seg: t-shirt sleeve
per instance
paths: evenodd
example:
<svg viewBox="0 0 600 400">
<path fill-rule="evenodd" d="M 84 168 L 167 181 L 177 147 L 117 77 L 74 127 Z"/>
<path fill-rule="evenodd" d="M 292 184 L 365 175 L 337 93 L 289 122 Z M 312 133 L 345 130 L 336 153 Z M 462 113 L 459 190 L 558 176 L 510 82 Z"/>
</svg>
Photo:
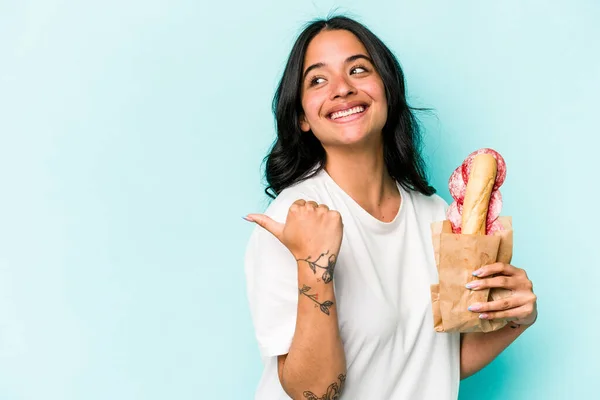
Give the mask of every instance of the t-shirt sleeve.
<svg viewBox="0 0 600 400">
<path fill-rule="evenodd" d="M 295 330 L 298 296 L 297 269 L 297 263 L 290 251 L 269 232 L 262 228 L 257 226 L 252 234 L 247 247 L 245 258 L 245 269 L 247 284 L 247 293 L 254 329 L 262 357 L 269 357 L 288 353 Z M 264 213 L 279 222 L 285 222 L 289 207 L 295 199 L 279 202 L 275 207 L 271 207 Z"/>
<path fill-rule="evenodd" d="M 436 194 L 435 193 L 432 197 L 434 201 L 435 207 L 435 215 L 434 220 L 437 221 L 442 221 L 446 219 L 446 213 L 449 207 L 449 204 L 440 196 Z"/>
</svg>

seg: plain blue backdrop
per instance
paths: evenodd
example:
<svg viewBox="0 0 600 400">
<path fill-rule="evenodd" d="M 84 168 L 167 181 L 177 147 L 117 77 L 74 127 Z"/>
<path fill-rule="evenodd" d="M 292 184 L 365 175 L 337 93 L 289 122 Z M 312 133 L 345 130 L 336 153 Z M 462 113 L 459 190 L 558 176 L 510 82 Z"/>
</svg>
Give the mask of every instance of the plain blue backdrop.
<svg viewBox="0 0 600 400">
<path fill-rule="evenodd" d="M 260 163 L 274 137 L 270 100 L 294 39 L 304 22 L 336 10 L 357 18 L 379 35 L 397 55 L 406 73 L 410 104 L 435 110 L 421 115 L 432 182 L 448 201 L 447 177 L 469 152 L 490 146 L 503 153 L 508 165 L 503 214 L 513 216 L 516 236 L 514 264 L 527 270 L 539 296 L 539 322 L 486 369 L 462 383 L 460 399 L 597 399 L 598 363 L 598 225 L 598 113 L 600 86 L 600 3 L 594 0 L 518 1 L 251 1 L 136 0 L 132 1 L 0 0 L 0 400 L 251 399 L 262 369 L 246 301 L 243 255 L 252 226 L 240 218 L 247 213 L 263 211 L 268 202 L 262 192 Z"/>
</svg>

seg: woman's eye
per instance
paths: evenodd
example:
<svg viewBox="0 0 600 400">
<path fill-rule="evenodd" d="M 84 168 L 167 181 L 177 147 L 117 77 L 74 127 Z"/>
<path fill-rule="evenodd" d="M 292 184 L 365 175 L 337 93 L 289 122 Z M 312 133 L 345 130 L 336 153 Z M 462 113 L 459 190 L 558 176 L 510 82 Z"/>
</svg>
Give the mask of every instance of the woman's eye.
<svg viewBox="0 0 600 400">
<path fill-rule="evenodd" d="M 320 77 L 314 77 L 310 82 L 310 86 L 318 85 L 324 81 L 324 78 Z"/>
<path fill-rule="evenodd" d="M 358 67 L 354 67 L 351 71 L 351 74 L 356 74 L 363 73 L 367 71 L 366 68 L 360 66 L 356 66 Z"/>
</svg>

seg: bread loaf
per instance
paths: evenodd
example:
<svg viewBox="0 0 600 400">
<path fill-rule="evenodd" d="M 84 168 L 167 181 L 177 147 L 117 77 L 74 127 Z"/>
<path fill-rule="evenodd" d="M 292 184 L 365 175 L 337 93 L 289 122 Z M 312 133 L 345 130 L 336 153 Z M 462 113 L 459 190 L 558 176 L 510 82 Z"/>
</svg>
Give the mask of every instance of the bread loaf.
<svg viewBox="0 0 600 400">
<path fill-rule="evenodd" d="M 485 235 L 488 209 L 491 195 L 496 181 L 497 169 L 498 168 L 496 159 L 490 154 L 481 153 L 477 155 L 473 160 L 471 171 L 467 183 L 462 212 L 462 234 L 472 234 Z"/>
</svg>

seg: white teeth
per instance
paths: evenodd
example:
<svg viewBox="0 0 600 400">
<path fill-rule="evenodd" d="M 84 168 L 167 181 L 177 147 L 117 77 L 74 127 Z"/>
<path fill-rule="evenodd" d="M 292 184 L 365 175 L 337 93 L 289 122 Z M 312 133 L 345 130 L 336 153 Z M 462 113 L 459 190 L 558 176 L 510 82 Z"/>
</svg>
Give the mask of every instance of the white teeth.
<svg viewBox="0 0 600 400">
<path fill-rule="evenodd" d="M 366 109 L 362 106 L 358 106 L 350 109 L 345 110 L 332 113 L 330 118 L 333 120 L 344 117 L 354 114 L 362 112 Z"/>
</svg>

